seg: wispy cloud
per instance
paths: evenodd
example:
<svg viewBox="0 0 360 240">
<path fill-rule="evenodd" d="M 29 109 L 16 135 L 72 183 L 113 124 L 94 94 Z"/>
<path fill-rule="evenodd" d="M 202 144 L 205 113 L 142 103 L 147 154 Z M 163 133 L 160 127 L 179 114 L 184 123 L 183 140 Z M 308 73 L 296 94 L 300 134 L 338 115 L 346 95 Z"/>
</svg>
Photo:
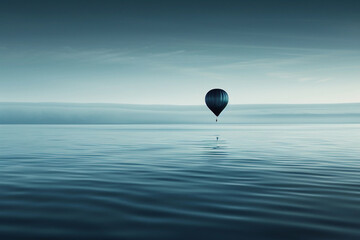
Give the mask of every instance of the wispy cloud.
<svg viewBox="0 0 360 240">
<path fill-rule="evenodd" d="M 308 76 L 301 74 L 292 73 L 286 72 L 271 72 L 266 74 L 268 75 L 268 76 L 277 78 L 301 82 L 320 82 L 318 83 L 327 82 L 333 80 L 333 78 L 329 77 L 322 77 Z"/>
<path fill-rule="evenodd" d="M 124 49 L 117 48 L 83 49 L 68 47 L 64 47 L 60 49 L 46 50 L 29 50 L 24 52 L 14 49 L 6 49 L 5 54 L 0 58 L 6 58 L 6 60 L 21 61 L 28 59 L 33 62 L 56 62 L 98 64 L 107 65 L 105 64 L 119 65 L 123 64 L 146 67 L 156 69 L 160 71 L 164 70 L 177 72 L 182 74 L 196 76 L 208 77 L 212 79 L 224 80 L 230 76 L 243 71 L 253 70 L 255 75 L 258 72 L 264 72 L 267 76 L 280 79 L 289 79 L 301 82 L 327 82 L 332 80 L 332 78 L 324 75 L 320 77 L 315 72 L 327 71 L 329 68 L 334 69 L 346 69 L 359 67 L 360 63 L 360 58 L 357 53 L 346 50 L 331 50 L 281 47 L 272 46 L 242 45 L 230 45 L 218 44 L 206 47 L 207 50 L 198 50 L 194 47 L 190 49 L 185 43 L 176 48 L 174 47 L 160 51 L 156 46 L 144 46 L 140 48 Z M 351 62 L 351 66 L 347 61 L 339 62 L 332 59 L 344 59 Z M 248 49 L 252 50 L 244 55 L 242 53 Z"/>
</svg>

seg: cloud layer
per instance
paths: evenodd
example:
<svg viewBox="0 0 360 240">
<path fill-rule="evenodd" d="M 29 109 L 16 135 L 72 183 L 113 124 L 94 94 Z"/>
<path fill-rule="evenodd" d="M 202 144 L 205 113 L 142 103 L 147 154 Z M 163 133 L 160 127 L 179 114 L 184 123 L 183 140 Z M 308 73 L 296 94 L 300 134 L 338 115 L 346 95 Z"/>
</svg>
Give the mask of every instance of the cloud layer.
<svg viewBox="0 0 360 240">
<path fill-rule="evenodd" d="M 136 105 L 114 104 L 84 104 L 62 103 L 0 103 L 0 124 L 198 124 L 215 123 L 215 116 L 204 106 L 181 106 L 159 105 Z M 219 123 L 242 124 L 287 124 L 310 123 L 360 123 L 360 104 L 320 104 L 308 105 L 304 104 L 302 105 L 229 105 L 220 116 Z"/>
</svg>

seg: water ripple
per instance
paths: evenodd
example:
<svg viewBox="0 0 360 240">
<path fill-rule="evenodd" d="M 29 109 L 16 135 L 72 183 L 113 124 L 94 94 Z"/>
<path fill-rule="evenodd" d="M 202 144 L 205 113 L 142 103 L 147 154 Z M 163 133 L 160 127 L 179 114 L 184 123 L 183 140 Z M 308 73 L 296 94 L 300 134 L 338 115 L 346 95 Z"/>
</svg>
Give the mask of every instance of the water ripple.
<svg viewBox="0 0 360 240">
<path fill-rule="evenodd" d="M 149 126 L 116 125 L 108 126 L 84 126 L 39 125 L 0 126 L 0 239 L 225 239 L 359 239 L 360 232 L 360 125 L 342 125 L 244 126 L 233 125 L 225 126 L 163 125 Z"/>
</svg>

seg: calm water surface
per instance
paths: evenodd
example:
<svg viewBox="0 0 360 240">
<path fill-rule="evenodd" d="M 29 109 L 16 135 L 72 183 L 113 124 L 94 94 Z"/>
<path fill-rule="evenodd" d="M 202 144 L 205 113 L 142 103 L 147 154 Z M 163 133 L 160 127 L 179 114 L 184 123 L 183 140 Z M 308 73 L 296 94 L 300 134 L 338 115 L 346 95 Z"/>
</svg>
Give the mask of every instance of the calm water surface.
<svg viewBox="0 0 360 240">
<path fill-rule="evenodd" d="M 317 239 L 360 239 L 360 125 L 257 125 L 215 125 L 4 125 L 0 125 L 0 239 Z"/>
</svg>

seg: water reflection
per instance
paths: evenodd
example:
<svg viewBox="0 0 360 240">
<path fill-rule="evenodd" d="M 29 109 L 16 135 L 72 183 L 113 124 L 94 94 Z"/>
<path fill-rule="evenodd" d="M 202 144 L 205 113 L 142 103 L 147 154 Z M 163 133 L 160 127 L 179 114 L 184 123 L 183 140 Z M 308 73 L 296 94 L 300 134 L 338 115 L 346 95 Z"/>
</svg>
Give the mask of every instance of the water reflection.
<svg viewBox="0 0 360 240">
<path fill-rule="evenodd" d="M 208 159 L 222 160 L 223 159 L 228 155 L 229 155 L 229 149 L 226 138 L 221 138 L 220 134 L 215 136 L 216 137 L 211 137 L 211 139 L 207 139 L 202 142 L 202 148 L 203 150 L 201 154 L 202 157 Z"/>
</svg>

